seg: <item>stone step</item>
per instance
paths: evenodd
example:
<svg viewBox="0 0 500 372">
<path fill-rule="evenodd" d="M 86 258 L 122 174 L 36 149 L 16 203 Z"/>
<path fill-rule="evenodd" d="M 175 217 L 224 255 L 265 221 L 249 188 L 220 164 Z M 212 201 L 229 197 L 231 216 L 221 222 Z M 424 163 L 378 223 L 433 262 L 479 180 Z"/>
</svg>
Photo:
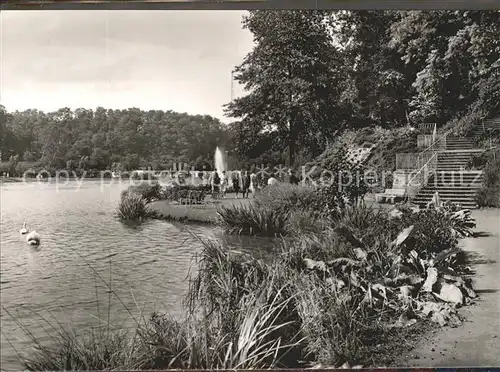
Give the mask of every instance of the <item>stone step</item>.
<svg viewBox="0 0 500 372">
<path fill-rule="evenodd" d="M 423 187 L 435 190 L 453 191 L 458 191 L 458 192 L 471 189 L 476 189 L 482 187 L 482 182 L 443 182 L 439 180 L 438 182 L 431 181 Z"/>
<path fill-rule="evenodd" d="M 439 193 L 440 197 L 441 197 L 445 199 L 449 199 L 465 201 L 474 201 L 476 196 L 474 195 L 476 194 L 461 196 L 463 195 L 446 195 Z M 426 200 L 424 199 L 430 200 L 434 194 L 435 193 L 424 194 L 418 193 L 415 197 L 416 200 L 421 199 Z"/>
<path fill-rule="evenodd" d="M 438 191 L 439 195 L 443 196 L 456 197 L 473 197 L 477 194 L 477 190 L 467 190 L 469 191 L 464 190 L 463 192 L 451 191 L 449 192 L 441 190 L 429 190 L 424 189 L 424 190 L 419 191 L 418 195 L 422 196 L 427 195 L 432 195 L 437 191 Z"/>
<path fill-rule="evenodd" d="M 440 183 L 445 184 L 460 184 L 481 183 L 483 178 L 481 177 L 460 177 L 456 176 L 458 177 L 440 177 L 434 178 L 428 181 L 428 183 L 436 184 Z"/>
<path fill-rule="evenodd" d="M 450 197 L 440 196 L 443 201 L 451 200 L 450 201 L 462 204 L 468 203 L 469 204 L 476 204 L 476 200 L 475 197 Z M 426 203 L 432 200 L 433 195 L 423 196 L 417 195 L 413 200 L 413 202 L 417 203 L 422 202 Z"/>
<path fill-rule="evenodd" d="M 454 165 L 450 164 L 440 164 L 442 165 L 438 165 L 436 169 L 438 172 L 442 172 L 451 171 L 460 172 L 461 170 L 465 170 L 465 165 L 467 164 L 458 164 Z"/>
<path fill-rule="evenodd" d="M 472 190 L 470 189 L 476 190 L 480 189 L 484 186 L 483 185 L 482 183 L 453 183 L 449 182 L 451 183 L 446 183 L 428 184 L 424 187 L 434 191 L 447 190 L 452 189 L 463 188 L 463 190 Z"/>
<path fill-rule="evenodd" d="M 469 178 L 473 179 L 477 177 L 478 178 L 482 177 L 482 173 L 466 173 L 466 171 L 456 170 L 441 170 L 437 169 L 437 174 L 432 174 L 433 178 L 455 178 L 460 177 L 465 178 Z"/>
<path fill-rule="evenodd" d="M 454 175 L 455 176 L 448 174 L 444 173 L 442 174 L 438 174 L 431 178 L 431 180 L 435 179 L 440 180 L 448 180 L 453 179 L 458 180 L 462 179 L 464 180 L 468 180 L 483 179 L 482 175 L 463 175 L 458 172 Z"/>
<path fill-rule="evenodd" d="M 473 202 L 458 202 L 451 200 L 450 201 L 457 204 L 460 204 L 461 208 L 466 209 L 477 209 L 478 207 L 477 203 L 475 201 Z M 422 209 L 426 207 L 427 205 L 431 200 L 431 199 L 423 201 L 418 201 L 412 200 L 412 203 L 418 206 Z M 449 200 L 446 200 L 442 199 L 443 202 Z"/>
<path fill-rule="evenodd" d="M 468 161 L 463 161 L 465 162 L 439 162 L 436 167 L 437 167 L 437 169 L 450 167 L 457 168 L 465 167 L 467 165 Z M 466 171 L 466 169 L 462 169 L 465 171 Z"/>
<path fill-rule="evenodd" d="M 454 175 L 456 177 L 463 174 L 464 177 L 472 177 L 470 174 L 464 173 L 468 170 L 464 169 L 461 169 L 460 166 L 455 167 L 451 166 L 445 166 L 441 165 L 440 167 L 439 163 L 436 168 L 436 172 L 438 172 L 439 176 L 445 176 L 443 177 Z M 474 172 L 474 176 L 478 175 Z"/>
<path fill-rule="evenodd" d="M 475 149 L 453 150 L 447 149 L 448 150 L 443 150 L 438 152 L 438 156 L 442 155 L 443 154 L 468 154 L 471 156 L 477 153 L 481 153 L 485 151 L 484 149 L 479 149 L 475 148 Z"/>
<path fill-rule="evenodd" d="M 467 164 L 469 160 L 463 161 L 448 161 L 438 160 L 438 162 L 437 166 L 441 166 L 441 165 L 445 166 L 449 166 L 449 165 L 453 166 L 457 166 L 466 165 Z"/>
<path fill-rule="evenodd" d="M 438 164 L 438 166 L 436 168 L 438 172 L 447 171 L 459 171 L 463 169 L 465 170 L 465 163 L 460 163 L 462 164 Z"/>
<path fill-rule="evenodd" d="M 479 185 L 467 186 L 456 186 L 436 185 L 438 186 L 430 185 L 426 185 L 424 189 L 421 190 L 430 190 L 433 192 L 437 191 L 439 192 L 443 191 L 444 192 L 468 192 L 471 190 L 476 190 L 480 189 L 482 185 L 478 184 Z"/>
<path fill-rule="evenodd" d="M 442 153 L 438 154 L 438 158 L 439 160 L 441 159 L 460 160 L 466 160 L 470 159 L 476 155 L 477 154 L 440 154 Z"/>
<path fill-rule="evenodd" d="M 438 164 L 445 163 L 467 163 L 473 157 L 469 157 L 465 158 L 438 158 Z"/>
</svg>

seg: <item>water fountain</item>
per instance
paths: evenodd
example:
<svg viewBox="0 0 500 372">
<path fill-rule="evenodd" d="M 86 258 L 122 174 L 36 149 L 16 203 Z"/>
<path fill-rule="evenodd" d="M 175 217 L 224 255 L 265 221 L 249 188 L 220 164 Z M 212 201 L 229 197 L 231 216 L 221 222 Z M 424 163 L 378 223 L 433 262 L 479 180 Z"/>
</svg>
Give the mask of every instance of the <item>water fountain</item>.
<svg viewBox="0 0 500 372">
<path fill-rule="evenodd" d="M 222 177 L 222 172 L 227 170 L 227 163 L 225 154 L 223 149 L 221 149 L 218 147 L 216 147 L 215 153 L 214 155 L 215 169 L 220 177 Z"/>
</svg>

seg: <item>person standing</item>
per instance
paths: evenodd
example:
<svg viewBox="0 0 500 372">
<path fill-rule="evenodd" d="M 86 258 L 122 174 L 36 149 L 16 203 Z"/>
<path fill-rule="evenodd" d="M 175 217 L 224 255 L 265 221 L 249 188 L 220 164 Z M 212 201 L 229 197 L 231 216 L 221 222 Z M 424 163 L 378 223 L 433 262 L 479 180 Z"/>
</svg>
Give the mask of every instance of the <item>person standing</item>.
<svg viewBox="0 0 500 372">
<path fill-rule="evenodd" d="M 225 198 L 226 194 L 226 192 L 228 184 L 228 179 L 226 173 L 226 171 L 222 171 L 221 184 L 221 194 L 222 198 Z"/>
<path fill-rule="evenodd" d="M 232 172 L 232 181 L 233 189 L 235 193 L 235 197 L 238 198 L 238 196 L 240 189 L 240 179 L 239 174 L 236 170 L 235 172 Z"/>
<path fill-rule="evenodd" d="M 251 180 L 250 175 L 248 171 L 245 171 L 242 181 L 242 190 L 243 198 L 248 198 L 251 184 Z"/>
<path fill-rule="evenodd" d="M 253 198 L 255 198 L 257 185 L 257 175 L 253 171 L 250 175 L 250 185 L 249 189 L 251 192 L 253 196 Z"/>
<path fill-rule="evenodd" d="M 220 191 L 220 183 L 221 181 L 217 171 L 216 170 L 213 174 L 212 179 L 212 194 L 216 199 L 219 195 Z"/>
</svg>

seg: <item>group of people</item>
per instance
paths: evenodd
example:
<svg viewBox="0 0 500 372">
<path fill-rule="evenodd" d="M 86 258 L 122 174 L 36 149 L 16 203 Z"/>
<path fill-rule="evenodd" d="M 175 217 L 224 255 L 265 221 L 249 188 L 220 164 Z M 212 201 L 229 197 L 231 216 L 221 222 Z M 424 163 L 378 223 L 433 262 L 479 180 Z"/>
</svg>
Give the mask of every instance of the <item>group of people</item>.
<svg viewBox="0 0 500 372">
<path fill-rule="evenodd" d="M 265 185 L 259 184 L 257 175 L 253 172 L 243 171 L 245 172 L 232 172 L 231 177 L 233 190 L 237 199 L 241 191 L 243 198 L 249 198 L 250 192 L 254 198 L 258 189 L 262 188 Z M 215 171 L 211 178 L 212 193 L 221 197 L 221 198 L 225 198 L 229 184 L 229 180 L 226 171 L 222 171 L 220 177 L 217 171 Z M 297 185 L 299 182 L 299 178 L 290 170 L 287 177 L 289 183 Z M 278 184 L 279 182 L 274 173 L 267 180 L 267 185 L 270 186 Z"/>
</svg>

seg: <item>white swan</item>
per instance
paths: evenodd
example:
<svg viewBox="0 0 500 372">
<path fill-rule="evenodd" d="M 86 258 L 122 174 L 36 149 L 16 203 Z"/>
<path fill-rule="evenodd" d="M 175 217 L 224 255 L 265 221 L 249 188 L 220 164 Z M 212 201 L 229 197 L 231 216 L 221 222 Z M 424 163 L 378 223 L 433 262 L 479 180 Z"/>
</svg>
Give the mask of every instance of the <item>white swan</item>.
<svg viewBox="0 0 500 372">
<path fill-rule="evenodd" d="M 40 235 L 35 231 L 31 231 L 31 232 L 27 234 L 26 239 L 27 243 L 30 245 L 39 245 L 40 243 Z"/>
<path fill-rule="evenodd" d="M 22 234 L 23 235 L 28 233 L 28 230 L 26 226 L 26 222 L 23 222 L 23 226 L 20 230 L 20 234 Z"/>
</svg>

